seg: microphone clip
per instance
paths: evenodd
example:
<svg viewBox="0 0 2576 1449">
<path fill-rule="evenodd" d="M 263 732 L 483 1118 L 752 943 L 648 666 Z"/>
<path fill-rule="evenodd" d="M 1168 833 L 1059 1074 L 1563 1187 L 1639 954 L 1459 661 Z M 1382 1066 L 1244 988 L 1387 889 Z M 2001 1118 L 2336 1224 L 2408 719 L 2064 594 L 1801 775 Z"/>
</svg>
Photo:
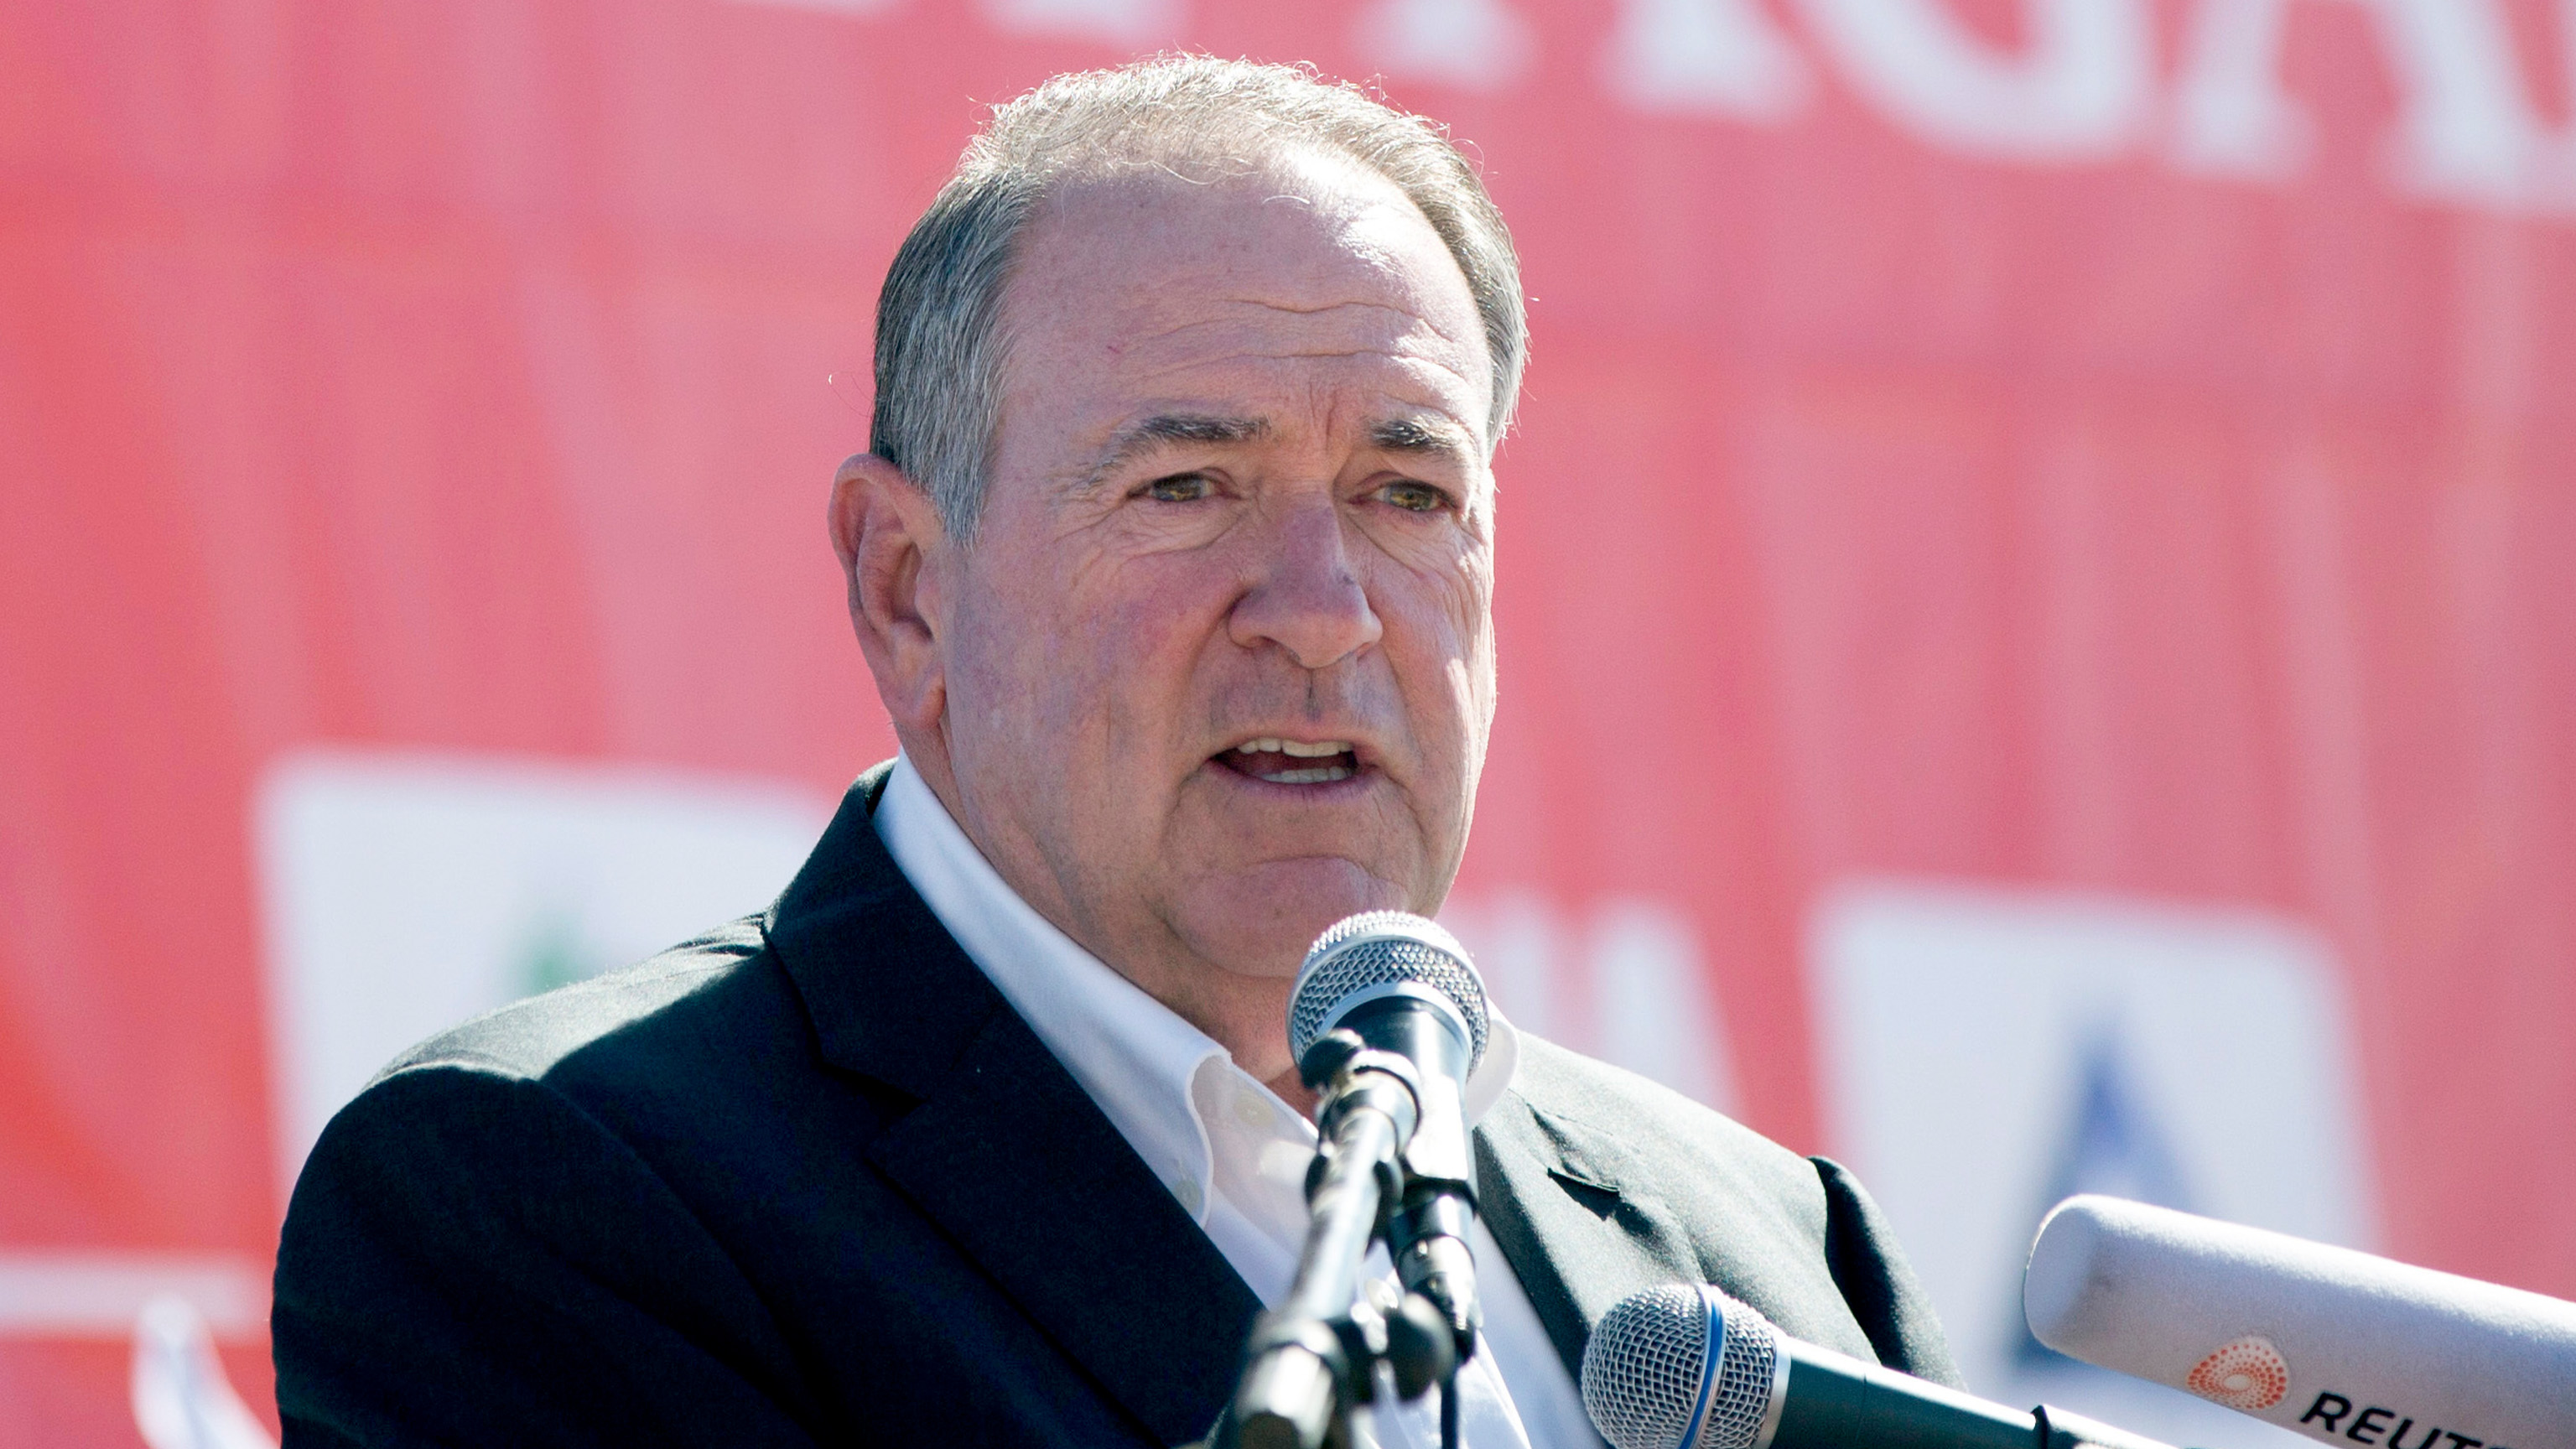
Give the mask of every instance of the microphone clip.
<svg viewBox="0 0 2576 1449">
<path fill-rule="evenodd" d="M 1321 1182 L 1360 1135 L 1353 1130 L 1357 1113 L 1381 1113 L 1392 1126 L 1393 1152 L 1367 1165 L 1379 1179 L 1379 1212 L 1372 1226 L 1372 1237 L 1382 1237 L 1404 1181 L 1403 1156 L 1415 1138 L 1425 1094 L 1419 1074 L 1408 1060 L 1395 1053 L 1368 1048 L 1354 1032 L 1338 1029 L 1319 1038 L 1299 1062 L 1301 1081 L 1319 1096 L 1317 1152 L 1309 1164 L 1304 1191 L 1312 1207 Z"/>
<path fill-rule="evenodd" d="M 1399 1054 L 1369 1048 L 1354 1032 L 1337 1030 L 1317 1039 L 1300 1061 L 1301 1078 L 1321 1095 L 1318 1148 L 1306 1176 L 1311 1222 L 1294 1286 L 1278 1310 L 1262 1315 L 1247 1345 L 1247 1364 L 1222 1437 L 1243 1449 L 1321 1449 L 1348 1444 L 1348 1409 L 1377 1401 L 1382 1364 L 1397 1396 L 1410 1402 L 1434 1386 L 1451 1386 L 1460 1357 L 1455 1315 L 1418 1289 L 1398 1295 L 1363 1273 L 1369 1248 L 1384 1240 L 1401 1266 L 1410 1243 L 1403 1235 L 1406 1222 L 1420 1215 L 1403 1160 L 1430 1097 L 1413 1065 Z"/>
<path fill-rule="evenodd" d="M 1463 1108 L 1453 1083 L 1430 1082 L 1401 1054 L 1368 1048 L 1356 1033 L 1338 1029 L 1317 1039 L 1300 1062 L 1301 1079 L 1323 1099 L 1318 1121 L 1323 1144 L 1308 1171 L 1307 1188 L 1310 1204 L 1334 1149 L 1336 1123 L 1347 1110 L 1394 1107 L 1388 1078 L 1409 1094 L 1412 1116 L 1399 1134 L 1400 1145 L 1382 1188 L 1375 1237 L 1386 1242 L 1409 1302 L 1420 1298 L 1450 1339 L 1449 1356 L 1460 1361 L 1472 1356 L 1481 1319 L 1468 1236 L 1477 1208 L 1472 1161 L 1467 1158 Z"/>
<path fill-rule="evenodd" d="M 1439 1094 L 1428 1089 L 1413 1063 L 1401 1054 L 1368 1048 L 1356 1033 L 1338 1029 L 1319 1038 L 1300 1062 L 1301 1079 L 1321 1096 L 1319 1151 L 1308 1167 L 1306 1190 L 1310 1205 L 1339 1152 L 1337 1126 L 1357 1110 L 1401 1111 L 1390 1088 L 1398 1084 L 1411 1099 L 1412 1117 L 1401 1126 L 1394 1158 L 1374 1165 L 1380 1179 L 1379 1209 L 1371 1240 L 1386 1242 L 1407 1291 L 1399 1298 L 1377 1280 L 1365 1280 L 1354 1316 L 1358 1321 L 1344 1333 L 1364 1335 L 1368 1350 L 1353 1354 L 1355 1364 L 1382 1360 L 1391 1368 L 1398 1397 L 1409 1402 L 1434 1386 L 1449 1384 L 1458 1363 L 1471 1354 L 1480 1315 L 1462 1313 L 1449 1293 L 1456 1267 L 1437 1238 L 1465 1231 L 1456 1218 L 1456 1189 L 1466 1190 L 1465 1213 L 1473 1213 L 1472 1184 L 1422 1172 L 1426 1141 L 1418 1126 L 1444 1106 Z M 1374 1384 L 1358 1384 L 1357 1402 L 1372 1401 Z"/>
</svg>

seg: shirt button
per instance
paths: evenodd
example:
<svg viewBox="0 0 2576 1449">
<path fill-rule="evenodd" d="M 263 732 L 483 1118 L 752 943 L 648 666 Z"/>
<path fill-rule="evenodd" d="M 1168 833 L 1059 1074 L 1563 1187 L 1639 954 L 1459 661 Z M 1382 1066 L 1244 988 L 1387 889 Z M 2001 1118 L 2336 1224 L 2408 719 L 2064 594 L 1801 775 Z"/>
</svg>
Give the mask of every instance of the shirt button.
<svg viewBox="0 0 2576 1449">
<path fill-rule="evenodd" d="M 1171 1183 L 1171 1191 L 1182 1207 L 1194 1217 L 1200 1213 L 1204 1204 L 1204 1194 L 1196 1180 L 1184 1179 Z"/>
<path fill-rule="evenodd" d="M 1272 1114 L 1268 1106 L 1255 1094 L 1248 1092 L 1239 1092 L 1234 1097 L 1232 1109 L 1236 1120 L 1246 1128 L 1259 1129 L 1271 1125 Z"/>
</svg>

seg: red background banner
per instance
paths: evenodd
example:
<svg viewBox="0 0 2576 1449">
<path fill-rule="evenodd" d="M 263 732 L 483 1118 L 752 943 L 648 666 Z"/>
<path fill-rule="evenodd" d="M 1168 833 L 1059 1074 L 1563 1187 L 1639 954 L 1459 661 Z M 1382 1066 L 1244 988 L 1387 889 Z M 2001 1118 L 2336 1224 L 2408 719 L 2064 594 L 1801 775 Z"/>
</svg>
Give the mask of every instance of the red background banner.
<svg viewBox="0 0 2576 1449">
<path fill-rule="evenodd" d="M 325 743 L 741 772 L 833 791 L 892 744 L 846 624 L 820 513 L 833 464 L 864 444 L 875 281 L 980 114 L 1049 73 L 1178 44 L 1371 76 L 1472 143 L 1523 249 L 1535 341 L 1521 426 L 1500 457 L 1503 710 L 1463 892 L 1678 901 L 1698 934 L 1746 1119 L 1801 1149 L 1832 1150 L 1805 936 L 1817 895 L 1854 876 L 1964 879 L 2262 908 L 2322 932 L 2343 974 L 2382 1248 L 2401 1257 L 2567 1296 L 2576 1286 L 2576 164 L 2555 6 L 2464 0 L 2447 22 L 2401 0 L 2288 0 L 2257 85 L 2225 67 L 2224 0 L 1837 0 L 851 3 L 206 1 L 9 8 L 0 35 L 0 432 L 10 443 L 0 590 L 0 1251 L 271 1253 L 282 1209 L 253 799 L 274 760 Z M 0 1337 L 0 1443 L 133 1443 L 120 1342 L 34 1327 Z M 2500 55 L 2515 106 L 2475 105 L 2425 57 Z M 1911 60 L 1852 38 L 1873 13 L 1934 26 Z M 267 1391 L 255 1332 L 226 1353 L 246 1396 Z M 2296 113 L 2271 128 L 2227 119 L 2244 95 Z"/>
</svg>

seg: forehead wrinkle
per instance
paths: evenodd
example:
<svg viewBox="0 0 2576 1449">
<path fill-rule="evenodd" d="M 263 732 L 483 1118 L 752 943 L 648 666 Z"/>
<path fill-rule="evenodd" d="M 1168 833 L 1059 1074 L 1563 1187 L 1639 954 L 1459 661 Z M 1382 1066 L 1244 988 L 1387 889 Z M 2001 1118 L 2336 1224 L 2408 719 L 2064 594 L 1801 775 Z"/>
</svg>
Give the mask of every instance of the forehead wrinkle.
<svg viewBox="0 0 2576 1449">
<path fill-rule="evenodd" d="M 1151 288 L 1129 296 L 1171 297 L 1173 282 L 1206 287 L 1200 305 L 1231 303 L 1306 314 L 1350 306 L 1397 311 L 1456 345 L 1485 349 L 1483 321 L 1446 242 L 1397 184 L 1348 157 L 1291 146 L 1235 158 L 1215 176 L 1191 177 L 1170 169 L 1067 175 L 1050 187 L 1030 231 L 1023 273 L 1047 271 L 1059 238 L 1102 227 L 1125 233 L 1143 221 L 1147 231 L 1130 242 L 1163 257 L 1162 274 Z M 1256 214 L 1286 207 L 1315 216 L 1323 234 L 1298 240 L 1248 232 L 1231 224 L 1213 238 L 1197 241 L 1166 235 L 1179 224 L 1166 214 L 1176 206 L 1195 212 L 1240 186 Z M 1228 274 L 1246 246 L 1274 254 L 1282 248 L 1305 257 L 1304 276 L 1284 278 L 1283 292 L 1345 297 L 1315 306 L 1256 296 L 1226 295 Z M 1446 312 L 1458 335 L 1432 320 Z"/>
<path fill-rule="evenodd" d="M 1182 355 L 1137 357 L 1136 351 L 1159 354 L 1166 348 L 1134 348 L 1122 359 L 1125 377 L 1139 383 L 1159 381 L 1179 374 L 1236 367 L 1270 367 L 1303 361 L 1375 361 L 1404 373 L 1428 371 L 1442 374 L 1472 391 L 1481 381 L 1472 370 L 1475 355 L 1423 344 L 1418 336 L 1371 340 L 1354 346 L 1344 341 L 1235 347 L 1227 352 L 1201 355 L 1174 348 Z M 1154 340 L 1163 341 L 1176 334 L 1167 334 Z"/>
<path fill-rule="evenodd" d="M 1417 419 L 1428 428 L 1453 433 L 1461 458 L 1481 453 L 1481 410 L 1471 399 L 1479 380 L 1434 357 L 1408 357 L 1370 350 L 1344 353 L 1246 353 L 1180 362 L 1135 375 L 1139 382 L 1241 366 L 1268 368 L 1300 360 L 1349 359 L 1379 365 L 1392 375 L 1366 387 L 1380 396 L 1376 405 L 1365 409 L 1381 417 Z M 1307 377 L 1295 380 L 1290 391 L 1331 412 L 1340 408 L 1324 400 L 1344 385 Z M 1417 446 L 1384 442 L 1371 435 L 1369 444 L 1384 451 L 1426 453 L 1444 451 L 1440 443 Z M 1459 389 L 1470 396 L 1446 396 Z"/>
<path fill-rule="evenodd" d="M 1467 376 L 1434 357 L 1396 353 L 1377 348 L 1335 349 L 1316 348 L 1290 351 L 1238 352 L 1219 357 L 1197 358 L 1173 362 L 1133 374 L 1139 381 L 1158 380 L 1179 373 L 1239 366 L 1258 367 L 1296 362 L 1347 360 L 1380 362 L 1399 369 L 1432 368 L 1467 382 Z"/>
<path fill-rule="evenodd" d="M 1303 305 L 1291 300 L 1249 296 L 1213 298 L 1217 304 L 1255 307 L 1303 316 L 1314 316 L 1345 309 L 1391 312 L 1410 322 L 1430 326 L 1429 320 L 1413 310 L 1391 302 L 1350 299 Z"/>
<path fill-rule="evenodd" d="M 1447 348 L 1465 352 L 1469 347 L 1442 330 L 1431 318 L 1397 305 L 1381 302 L 1350 300 L 1303 305 L 1291 301 L 1238 297 L 1217 299 L 1210 306 L 1250 309 L 1310 320 L 1327 325 L 1346 320 L 1350 326 L 1333 330 L 1367 330 L 1375 334 L 1370 340 L 1381 349 L 1441 350 L 1424 346 L 1425 334 Z M 1238 315 L 1198 315 L 1160 327 L 1138 330 L 1118 349 L 1122 351 L 1146 350 L 1158 345 L 1184 342 L 1194 333 L 1242 326 L 1242 317 Z M 1372 321 L 1382 321 L 1393 325 L 1369 326 Z M 1345 319 L 1332 317 L 1337 313 L 1354 314 Z M 1365 345 L 1348 351 L 1369 350 Z"/>
<path fill-rule="evenodd" d="M 1319 350 L 1295 352 L 1261 351 L 1181 358 L 1157 366 L 1129 368 L 1121 375 L 1136 390 L 1166 390 L 1175 410 L 1187 410 L 1199 396 L 1211 401 L 1240 390 L 1248 376 L 1263 378 L 1251 396 L 1275 396 L 1273 388 L 1284 383 L 1295 394 L 1308 395 L 1351 387 L 1381 395 L 1388 408 L 1436 413 L 1463 422 L 1471 415 L 1482 416 L 1477 394 L 1482 380 L 1439 355 L 1393 353 L 1377 349 L 1329 352 Z M 1358 372 L 1335 379 L 1300 375 L 1304 365 L 1348 366 Z"/>
</svg>

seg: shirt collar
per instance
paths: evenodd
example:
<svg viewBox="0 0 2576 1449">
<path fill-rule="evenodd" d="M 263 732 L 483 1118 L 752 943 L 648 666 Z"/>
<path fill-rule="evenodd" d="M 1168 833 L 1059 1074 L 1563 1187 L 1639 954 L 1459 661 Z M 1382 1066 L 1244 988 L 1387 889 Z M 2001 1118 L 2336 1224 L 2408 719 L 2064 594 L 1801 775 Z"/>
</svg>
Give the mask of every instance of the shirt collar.
<svg viewBox="0 0 2576 1449">
<path fill-rule="evenodd" d="M 1210 1058 L 1239 1073 L 1226 1049 L 1087 951 L 1018 897 L 984 857 L 906 758 L 898 757 L 872 820 L 879 836 L 915 890 L 965 951 L 1193 1216 L 1204 1215 L 1211 1153 L 1192 1084 Z M 1518 1059 L 1518 1034 L 1489 1003 L 1488 1049 L 1461 1094 L 1471 1127 L 1498 1101 L 1512 1081 Z"/>
</svg>

